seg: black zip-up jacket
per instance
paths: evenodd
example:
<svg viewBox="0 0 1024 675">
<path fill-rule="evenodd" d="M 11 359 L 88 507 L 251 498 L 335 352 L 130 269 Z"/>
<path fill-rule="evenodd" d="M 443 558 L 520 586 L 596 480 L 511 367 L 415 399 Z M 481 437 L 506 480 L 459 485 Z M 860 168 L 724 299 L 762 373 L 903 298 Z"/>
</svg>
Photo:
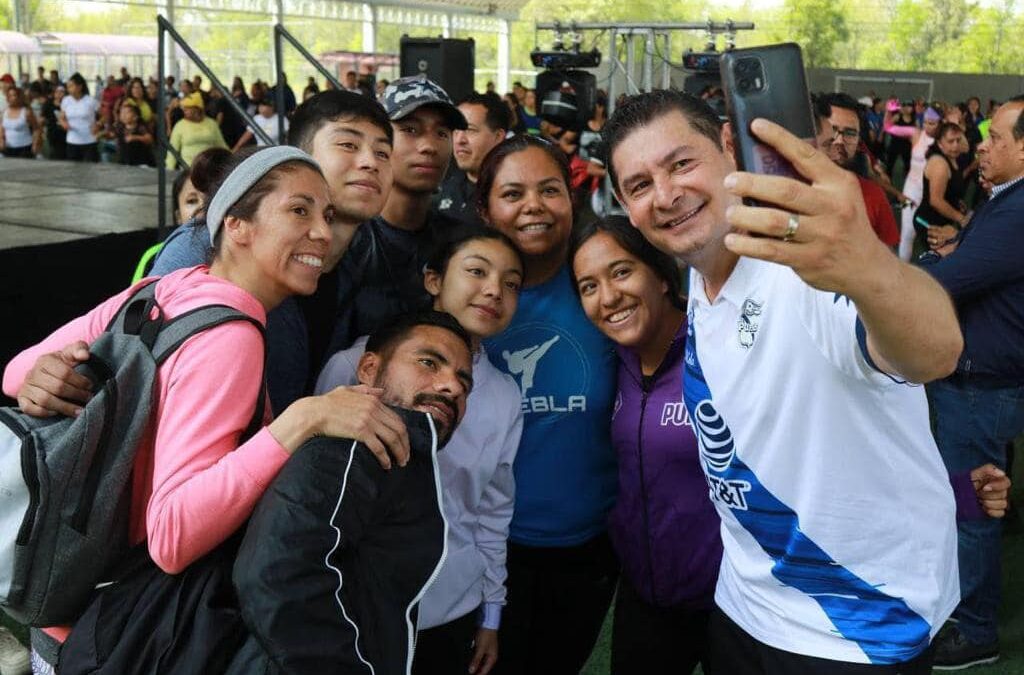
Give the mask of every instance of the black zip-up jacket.
<svg viewBox="0 0 1024 675">
<path fill-rule="evenodd" d="M 250 521 L 234 567 L 233 578 L 244 621 L 252 636 L 229 673 L 284 673 L 297 675 L 410 674 L 416 633 L 417 604 L 444 561 L 446 527 L 442 512 L 437 457 L 438 439 L 433 423 L 425 413 L 398 410 L 408 428 L 412 453 L 406 466 L 385 471 L 366 447 L 350 439 L 316 438 L 303 445 L 282 469 L 259 502 Z"/>
</svg>

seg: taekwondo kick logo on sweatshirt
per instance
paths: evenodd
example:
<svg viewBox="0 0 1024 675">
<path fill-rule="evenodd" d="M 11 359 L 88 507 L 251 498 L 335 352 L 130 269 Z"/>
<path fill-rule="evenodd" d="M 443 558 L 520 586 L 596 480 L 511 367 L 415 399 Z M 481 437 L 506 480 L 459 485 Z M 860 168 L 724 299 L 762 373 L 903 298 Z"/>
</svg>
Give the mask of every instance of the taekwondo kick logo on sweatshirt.
<svg viewBox="0 0 1024 675">
<path fill-rule="evenodd" d="M 590 371 L 581 346 L 571 335 L 562 331 L 547 330 L 541 331 L 533 327 L 508 336 L 504 344 L 523 345 L 516 348 L 502 349 L 501 354 L 509 373 L 519 381 L 522 398 L 521 410 L 525 413 L 562 413 L 585 412 L 587 408 L 587 398 L 585 394 L 590 375 Z"/>
</svg>

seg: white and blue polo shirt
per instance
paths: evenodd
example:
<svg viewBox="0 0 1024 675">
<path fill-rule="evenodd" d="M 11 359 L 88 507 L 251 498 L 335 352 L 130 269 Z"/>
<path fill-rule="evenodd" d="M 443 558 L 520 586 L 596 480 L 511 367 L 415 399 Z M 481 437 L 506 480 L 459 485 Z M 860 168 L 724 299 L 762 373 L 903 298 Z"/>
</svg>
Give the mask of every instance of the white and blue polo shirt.
<svg viewBox="0 0 1024 675">
<path fill-rule="evenodd" d="M 909 660 L 922 652 L 959 601 L 954 497 L 930 429 L 924 388 L 905 384 L 875 369 L 867 354 L 865 334 L 852 301 L 842 295 L 812 289 L 788 267 L 742 257 L 713 304 L 708 302 L 700 273 L 691 272 L 688 341 L 684 367 L 685 399 L 699 439 L 701 458 L 711 497 L 722 518 L 724 554 L 715 602 L 730 618 L 758 641 L 785 651 L 848 662 L 890 664 Z"/>
</svg>

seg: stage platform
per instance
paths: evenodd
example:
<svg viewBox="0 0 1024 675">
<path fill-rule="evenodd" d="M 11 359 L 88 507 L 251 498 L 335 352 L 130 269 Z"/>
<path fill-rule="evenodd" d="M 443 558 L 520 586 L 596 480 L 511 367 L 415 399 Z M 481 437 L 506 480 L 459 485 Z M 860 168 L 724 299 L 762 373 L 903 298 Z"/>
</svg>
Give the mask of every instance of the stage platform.
<svg viewBox="0 0 1024 675">
<path fill-rule="evenodd" d="M 128 286 L 137 262 L 144 251 L 157 241 L 158 170 L 109 164 L 90 164 L 40 160 L 0 158 L 0 369 L 12 355 L 38 341 L 64 323 L 90 310 L 98 303 Z"/>
<path fill-rule="evenodd" d="M 58 161 L 0 158 L 0 250 L 28 246 L 59 243 L 102 235 L 156 229 L 158 218 L 157 206 L 158 174 L 156 169 L 108 164 L 87 164 Z"/>
</svg>

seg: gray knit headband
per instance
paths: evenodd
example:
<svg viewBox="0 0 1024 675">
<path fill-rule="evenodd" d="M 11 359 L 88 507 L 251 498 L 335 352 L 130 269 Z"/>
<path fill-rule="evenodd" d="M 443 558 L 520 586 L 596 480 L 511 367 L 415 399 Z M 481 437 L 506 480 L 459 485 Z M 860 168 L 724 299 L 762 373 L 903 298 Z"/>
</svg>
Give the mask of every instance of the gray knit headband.
<svg viewBox="0 0 1024 675">
<path fill-rule="evenodd" d="M 304 162 L 322 173 L 318 164 L 309 154 L 293 146 L 273 146 L 258 151 L 246 159 L 234 169 L 219 188 L 208 206 L 206 214 L 206 222 L 212 246 L 227 212 L 257 183 L 272 170 L 282 164 L 294 161 Z"/>
</svg>

